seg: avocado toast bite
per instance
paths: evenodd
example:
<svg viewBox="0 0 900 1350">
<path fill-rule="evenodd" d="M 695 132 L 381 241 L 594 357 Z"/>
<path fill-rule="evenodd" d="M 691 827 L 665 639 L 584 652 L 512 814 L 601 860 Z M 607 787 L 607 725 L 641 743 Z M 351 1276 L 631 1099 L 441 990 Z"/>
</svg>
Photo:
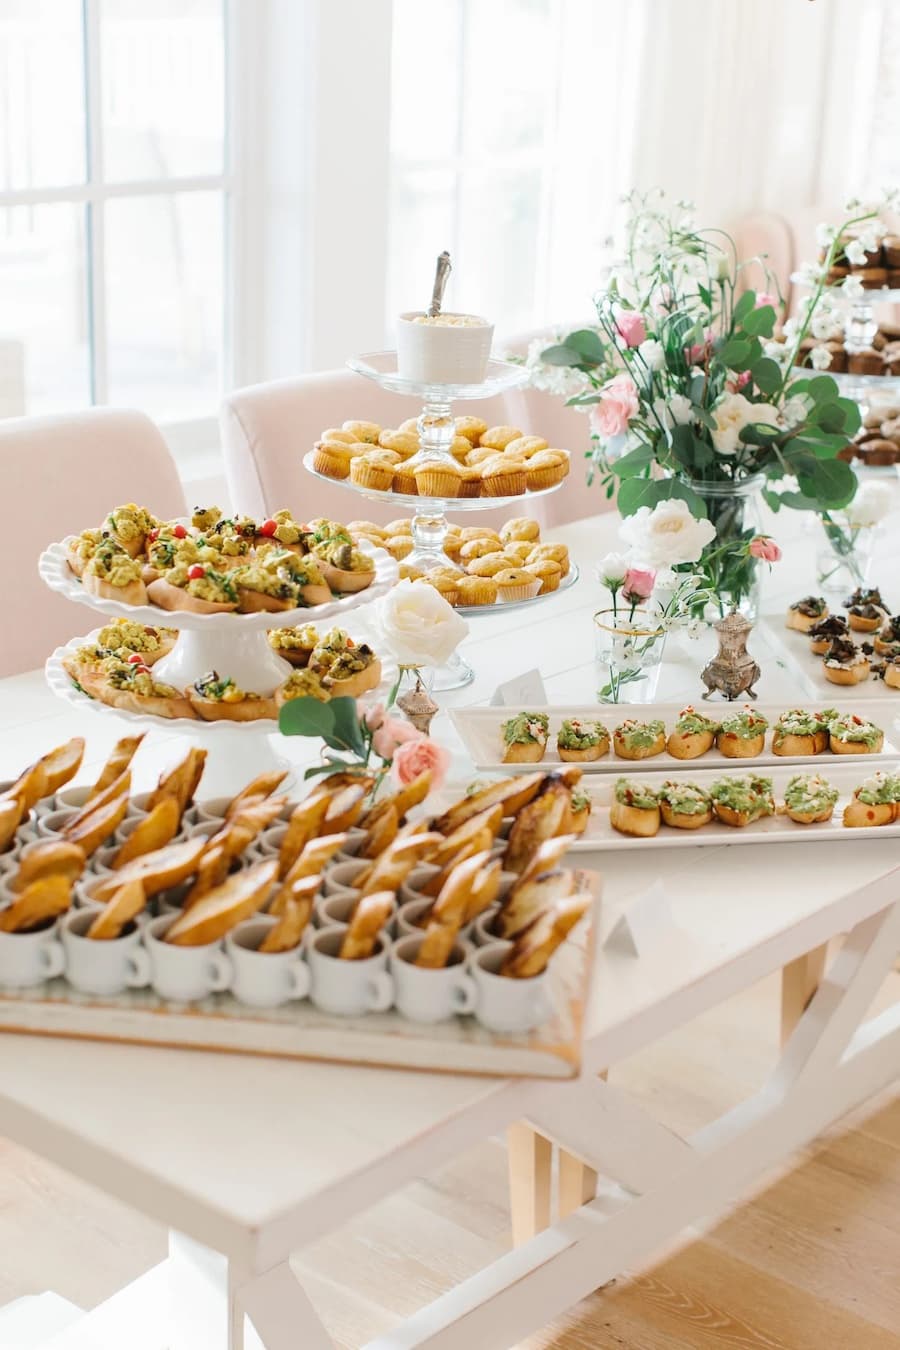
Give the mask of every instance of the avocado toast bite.
<svg viewBox="0 0 900 1350">
<path fill-rule="evenodd" d="M 668 780 L 659 788 L 658 797 L 660 810 L 663 823 L 670 827 L 690 830 L 699 828 L 709 823 L 712 819 L 712 805 L 710 795 L 696 783 Z"/>
<path fill-rule="evenodd" d="M 769 724 L 766 717 L 746 704 L 743 709 L 722 719 L 716 737 L 717 748 L 725 757 L 745 759 L 756 757 L 763 751 L 765 744 L 765 734 Z"/>
<path fill-rule="evenodd" d="M 659 719 L 643 722 L 630 718 L 614 729 L 613 740 L 615 755 L 620 758 L 635 761 L 653 757 L 663 752 L 666 746 L 665 724 Z"/>
<path fill-rule="evenodd" d="M 598 760 L 609 752 L 610 744 L 610 736 L 608 730 L 600 723 L 573 718 L 564 720 L 557 735 L 557 750 L 561 760 L 572 762 L 590 762 Z"/>
<path fill-rule="evenodd" d="M 866 719 L 849 713 L 833 719 L 829 724 L 829 742 L 831 751 L 836 754 L 877 754 L 882 750 L 884 743 L 884 734 L 882 730 Z"/>
<path fill-rule="evenodd" d="M 772 751 L 775 755 L 783 757 L 809 756 L 821 753 L 827 749 L 829 737 L 828 729 L 831 721 L 838 715 L 832 710 L 811 713 L 801 709 L 792 709 L 781 714 L 773 728 Z"/>
<path fill-rule="evenodd" d="M 788 781 L 785 791 L 784 806 L 785 814 L 794 821 L 801 824 L 823 823 L 831 820 L 839 794 L 838 790 L 819 775 L 797 774 Z"/>
<path fill-rule="evenodd" d="M 503 758 L 503 763 L 537 763 L 544 757 L 548 737 L 549 719 L 547 714 L 522 712 L 502 723 L 501 732 L 505 748 Z"/>
<path fill-rule="evenodd" d="M 610 825 L 619 832 L 632 837 L 653 837 L 658 833 L 661 821 L 661 813 L 658 793 L 647 784 L 639 780 L 623 778 L 618 779 L 614 787 L 610 811 Z"/>
<path fill-rule="evenodd" d="M 712 748 L 719 726 L 718 722 L 696 711 L 693 706 L 689 705 L 681 711 L 667 740 L 666 747 L 669 754 L 678 759 L 687 760 L 698 758 Z"/>
<path fill-rule="evenodd" d="M 774 814 L 775 809 L 772 781 L 769 777 L 748 776 L 744 777 L 727 777 L 714 781 L 709 790 L 715 817 L 723 823 L 736 828 L 744 828 L 756 819 Z"/>
<path fill-rule="evenodd" d="M 900 816 L 900 775 L 887 774 L 882 771 L 877 771 L 862 782 L 854 791 L 852 800 L 843 810 L 843 825 L 850 828 L 878 827 L 894 823 Z"/>
</svg>

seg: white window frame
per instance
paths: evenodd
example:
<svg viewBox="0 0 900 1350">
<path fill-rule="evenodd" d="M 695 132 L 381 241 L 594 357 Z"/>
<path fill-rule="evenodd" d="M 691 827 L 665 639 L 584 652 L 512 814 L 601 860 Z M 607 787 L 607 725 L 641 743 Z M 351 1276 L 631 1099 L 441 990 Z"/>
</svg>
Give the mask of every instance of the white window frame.
<svg viewBox="0 0 900 1350">
<path fill-rule="evenodd" d="M 229 387 L 239 375 L 233 337 L 241 312 L 240 295 L 245 289 L 234 285 L 236 270 L 233 265 L 241 229 L 242 179 L 237 166 L 246 159 L 238 101 L 250 108 L 248 83 L 254 78 L 254 66 L 248 55 L 248 10 L 242 0 L 223 0 L 225 44 L 225 136 L 222 172 L 218 173 L 112 182 L 105 181 L 101 99 L 102 93 L 101 0 L 83 0 L 83 73 L 86 123 L 85 182 L 49 187 L 0 191 L 0 208 L 61 204 L 80 205 L 85 208 L 85 253 L 90 339 L 90 402 L 94 406 L 108 404 L 104 205 L 111 200 L 141 196 L 170 196 L 187 192 L 217 191 L 223 194 L 225 244 L 222 284 L 222 386 Z M 208 416 L 188 420 L 159 422 L 171 450 L 182 465 L 218 445 L 217 408 L 211 408 Z"/>
</svg>

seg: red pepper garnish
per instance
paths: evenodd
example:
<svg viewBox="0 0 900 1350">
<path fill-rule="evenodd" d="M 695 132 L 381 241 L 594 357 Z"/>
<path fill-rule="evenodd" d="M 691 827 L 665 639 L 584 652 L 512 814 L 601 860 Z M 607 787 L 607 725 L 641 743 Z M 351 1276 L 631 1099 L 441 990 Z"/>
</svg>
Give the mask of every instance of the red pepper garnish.
<svg viewBox="0 0 900 1350">
<path fill-rule="evenodd" d="M 144 665 L 143 659 L 139 653 L 131 653 L 127 658 L 127 663 L 135 665 Z"/>
<path fill-rule="evenodd" d="M 159 528 L 155 528 L 150 530 L 147 537 L 149 542 L 154 542 L 158 539 L 160 532 Z"/>
<path fill-rule="evenodd" d="M 173 527 L 172 532 L 173 536 L 180 539 L 183 539 L 187 537 L 187 529 L 182 524 L 177 524 Z"/>
<path fill-rule="evenodd" d="M 278 527 L 276 520 L 268 519 L 263 522 L 259 528 L 259 533 L 264 536 L 270 537 L 274 535 Z"/>
<path fill-rule="evenodd" d="M 191 580 L 196 580 L 205 577 L 206 571 L 203 565 L 199 564 L 194 564 L 188 568 L 188 578 Z"/>
</svg>

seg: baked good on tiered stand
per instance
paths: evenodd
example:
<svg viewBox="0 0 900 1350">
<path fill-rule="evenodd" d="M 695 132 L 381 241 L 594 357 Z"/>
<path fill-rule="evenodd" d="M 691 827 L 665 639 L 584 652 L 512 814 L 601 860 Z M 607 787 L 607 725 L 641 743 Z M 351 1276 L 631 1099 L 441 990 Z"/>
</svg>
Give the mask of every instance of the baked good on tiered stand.
<svg viewBox="0 0 900 1350">
<path fill-rule="evenodd" d="M 561 452 L 545 452 L 560 457 L 560 464 L 544 478 L 531 476 L 535 486 L 526 484 L 526 474 L 504 475 L 501 453 L 493 456 L 498 462 L 485 477 L 458 461 L 453 452 L 454 441 L 460 439 L 452 409 L 454 402 L 489 398 L 525 382 L 529 376 L 522 366 L 498 360 L 488 360 L 483 379 L 477 382 L 451 383 L 416 379 L 400 372 L 397 351 L 383 351 L 349 359 L 349 367 L 386 390 L 422 400 L 422 409 L 416 421 L 416 431 L 404 433 L 417 437 L 419 449 L 402 461 L 401 479 L 410 485 L 409 491 L 397 491 L 397 474 L 391 472 L 390 446 L 367 446 L 373 458 L 357 475 L 350 452 L 333 445 L 335 464 L 331 464 L 320 446 L 304 455 L 303 463 L 308 472 L 325 481 L 336 482 L 372 501 L 387 502 L 414 513 L 411 524 L 413 550 L 402 561 L 422 573 L 449 566 L 445 546 L 449 529 L 448 514 L 481 512 L 507 507 L 511 514 L 522 514 L 530 499 L 552 493 L 560 487 L 568 468 L 568 457 L 562 462 Z M 437 673 L 433 687 L 439 691 L 463 687 L 474 679 L 474 670 L 457 654 L 449 665 Z M 534 604 L 546 598 L 544 593 L 497 602 L 509 608 Z M 457 606 L 466 617 L 494 613 L 497 605 Z M 571 567 L 557 590 L 569 587 L 578 579 L 578 569 Z"/>
<path fill-rule="evenodd" d="M 39 575 L 52 590 L 103 615 L 107 623 L 113 620 L 177 632 L 177 639 L 152 664 L 152 680 L 186 696 L 170 702 L 148 698 L 145 712 L 139 699 L 126 696 L 114 706 L 95 697 L 71 673 L 78 649 L 95 642 L 99 630 L 73 640 L 53 652 L 44 667 L 48 684 L 54 694 L 80 709 L 87 707 L 107 717 L 119 716 L 140 729 L 170 730 L 197 740 L 207 749 L 210 770 L 225 791 L 246 779 L 249 763 L 257 771 L 285 763 L 271 739 L 277 732 L 277 706 L 285 681 L 296 678 L 295 665 L 277 653 L 268 635 L 276 630 L 314 624 L 321 634 L 329 623 L 344 625 L 350 616 L 386 594 L 398 580 L 398 563 L 386 552 L 364 544 L 360 548 L 371 556 L 374 578 L 362 589 L 334 595 L 330 601 L 271 612 L 201 612 L 163 608 L 152 602 L 137 604 L 103 595 L 89 591 L 70 566 L 69 540 L 51 544 L 39 557 Z M 206 720 L 204 713 L 195 712 L 197 693 L 195 685 L 215 671 L 236 691 L 251 691 L 250 698 L 261 701 L 267 716 L 248 716 L 248 720 Z M 382 685 L 396 678 L 396 665 L 385 663 L 381 670 Z M 190 522 L 178 522 L 179 526 L 190 536 Z"/>
</svg>

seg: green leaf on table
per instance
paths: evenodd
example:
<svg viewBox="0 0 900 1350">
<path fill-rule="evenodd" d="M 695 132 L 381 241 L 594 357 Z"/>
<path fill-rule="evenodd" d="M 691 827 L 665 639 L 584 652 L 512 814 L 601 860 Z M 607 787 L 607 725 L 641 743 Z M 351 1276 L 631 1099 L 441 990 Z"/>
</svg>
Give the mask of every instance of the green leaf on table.
<svg viewBox="0 0 900 1350">
<path fill-rule="evenodd" d="M 325 703 L 311 697 L 305 696 L 290 700 L 283 705 L 279 714 L 279 728 L 282 734 L 314 737 L 329 738 L 334 728 L 333 704 L 341 700 Z"/>
<path fill-rule="evenodd" d="M 328 706 L 332 711 L 333 721 L 332 739 L 346 746 L 360 757 L 365 755 L 366 747 L 360 725 L 360 715 L 355 699 L 348 697 L 339 697 L 331 700 Z"/>
<path fill-rule="evenodd" d="M 769 338 L 773 335 L 776 317 L 774 308 L 769 305 L 765 305 L 754 309 L 747 316 L 742 325 L 745 333 L 754 337 L 764 337 Z"/>
<path fill-rule="evenodd" d="M 774 393 L 779 389 L 781 382 L 781 372 L 777 363 L 770 358 L 763 357 L 755 362 L 751 369 L 751 376 L 756 387 L 764 394 L 769 395 Z"/>
<path fill-rule="evenodd" d="M 632 515 L 642 507 L 646 506 L 651 509 L 661 501 L 677 498 L 686 501 L 695 517 L 705 518 L 707 513 L 705 504 L 700 496 L 691 487 L 677 479 L 649 479 L 636 477 L 627 479 L 621 484 L 617 499 L 617 507 L 623 516 Z"/>
<path fill-rule="evenodd" d="M 811 472 L 798 475 L 798 482 L 801 492 L 806 496 L 815 498 L 821 507 L 829 510 L 840 509 L 849 504 L 855 494 L 858 484 L 857 478 L 847 463 L 837 459 L 822 459 L 816 461 Z"/>
<path fill-rule="evenodd" d="M 731 369 L 740 371 L 744 369 L 751 357 L 751 346 L 750 341 L 742 338 L 734 338 L 725 342 L 719 352 L 720 359 Z"/>
<path fill-rule="evenodd" d="M 587 329 L 575 331 L 567 336 L 564 341 L 565 346 L 578 352 L 582 361 L 589 361 L 599 364 L 606 360 L 606 350 L 600 337 L 595 331 Z"/>
<path fill-rule="evenodd" d="M 733 321 L 735 326 L 742 324 L 753 311 L 756 303 L 756 293 L 751 290 L 746 290 L 739 298 L 734 307 L 733 314 Z"/>
</svg>

